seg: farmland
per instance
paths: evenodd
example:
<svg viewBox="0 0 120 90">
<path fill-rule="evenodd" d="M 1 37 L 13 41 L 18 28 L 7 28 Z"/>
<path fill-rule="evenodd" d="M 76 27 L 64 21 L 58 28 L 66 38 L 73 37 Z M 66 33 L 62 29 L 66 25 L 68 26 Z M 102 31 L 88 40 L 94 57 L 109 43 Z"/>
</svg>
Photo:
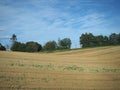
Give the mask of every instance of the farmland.
<svg viewBox="0 0 120 90">
<path fill-rule="evenodd" d="M 105 47 L 102 47 L 92 48 L 73 50 L 60 52 L 48 53 L 28 53 L 18 52 L 4 51 L 0 51 L 0 90 L 69 90 L 67 89 L 74 90 L 120 90 L 120 46 L 109 46 Z"/>
</svg>

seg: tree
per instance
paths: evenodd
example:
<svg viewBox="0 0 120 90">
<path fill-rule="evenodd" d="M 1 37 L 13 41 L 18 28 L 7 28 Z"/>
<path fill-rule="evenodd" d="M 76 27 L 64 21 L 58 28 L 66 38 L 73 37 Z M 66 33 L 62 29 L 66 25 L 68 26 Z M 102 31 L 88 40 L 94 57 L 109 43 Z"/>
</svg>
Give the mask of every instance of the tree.
<svg viewBox="0 0 120 90">
<path fill-rule="evenodd" d="M 104 46 L 109 45 L 109 40 L 107 36 L 99 35 L 94 38 L 96 38 L 96 42 L 97 42 L 96 46 Z"/>
<path fill-rule="evenodd" d="M 25 44 L 21 43 L 16 41 L 16 42 L 13 43 L 11 49 L 13 51 L 25 51 Z"/>
<path fill-rule="evenodd" d="M 85 33 L 86 34 L 82 34 L 80 37 L 80 44 L 82 44 L 82 47 L 89 47 L 100 46 L 113 45 L 119 45 L 120 43 L 120 34 L 112 33 L 109 37 L 101 35 L 95 36 L 91 33 Z"/>
<path fill-rule="evenodd" d="M 41 50 L 42 50 L 42 46 L 36 42 L 31 41 L 26 43 L 26 47 L 25 51 L 28 52 L 37 52 Z"/>
<path fill-rule="evenodd" d="M 70 49 L 71 47 L 71 43 L 72 45 L 70 38 L 65 38 L 61 40 L 59 38 L 58 43 L 58 48 L 61 49 Z"/>
<path fill-rule="evenodd" d="M 44 46 L 44 50 L 50 51 L 55 50 L 57 49 L 57 45 L 55 41 L 48 41 Z"/>
<path fill-rule="evenodd" d="M 96 41 L 94 37 L 96 37 L 91 33 L 84 33 L 86 34 L 82 34 L 80 38 L 80 44 L 82 44 L 82 47 L 87 47 L 96 46 Z"/>
<path fill-rule="evenodd" d="M 19 42 L 16 41 L 15 44 L 14 42 L 11 48 L 12 51 L 16 51 L 29 52 L 37 52 L 41 50 L 42 50 L 42 46 L 36 42 L 30 41 L 32 42 L 27 42 L 26 44 Z"/>
<path fill-rule="evenodd" d="M 5 45 L 4 47 L 0 42 L 0 50 L 5 51 L 6 51 Z"/>
<path fill-rule="evenodd" d="M 118 35 L 118 40 L 120 46 L 120 32 Z"/>
<path fill-rule="evenodd" d="M 109 45 L 109 38 L 106 36 L 104 36 L 103 41 L 103 46 L 105 46 Z"/>
<path fill-rule="evenodd" d="M 110 43 L 111 45 L 115 45 L 119 44 L 119 34 L 113 33 L 109 36 Z"/>
</svg>

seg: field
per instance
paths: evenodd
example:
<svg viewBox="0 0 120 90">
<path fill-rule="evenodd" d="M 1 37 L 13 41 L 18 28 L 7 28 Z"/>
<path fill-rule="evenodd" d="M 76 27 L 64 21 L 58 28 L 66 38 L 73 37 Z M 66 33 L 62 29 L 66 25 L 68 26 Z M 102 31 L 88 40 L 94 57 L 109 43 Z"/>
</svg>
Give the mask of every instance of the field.
<svg viewBox="0 0 120 90">
<path fill-rule="evenodd" d="M 46 53 L 33 53 L 13 52 L 9 51 L 3 52 L 5 51 L 0 51 L 0 90 L 120 90 L 120 46 L 109 46 L 105 47 L 91 48 L 86 49 L 82 49 L 66 51 L 62 52 Z"/>
</svg>

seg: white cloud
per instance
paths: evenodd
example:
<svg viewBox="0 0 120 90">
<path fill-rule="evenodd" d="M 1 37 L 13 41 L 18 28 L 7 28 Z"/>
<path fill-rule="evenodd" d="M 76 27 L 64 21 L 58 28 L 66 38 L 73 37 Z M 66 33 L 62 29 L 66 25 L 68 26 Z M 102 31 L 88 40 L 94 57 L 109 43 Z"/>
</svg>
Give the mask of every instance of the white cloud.
<svg viewBox="0 0 120 90">
<path fill-rule="evenodd" d="M 0 18 L 0 28 L 1 28 L 7 31 L 3 32 L 6 34 L 4 35 L 9 35 L 14 34 L 12 33 L 18 34 L 18 38 L 22 38 L 20 40 L 26 41 L 29 40 L 37 40 L 37 41 L 41 40 L 43 43 L 49 40 L 56 40 L 60 37 L 61 38 L 66 37 L 70 37 L 75 43 L 75 39 L 78 40 L 80 34 L 86 32 L 91 32 L 90 30 L 94 30 L 92 32 L 98 32 L 98 31 L 95 30 L 99 28 L 99 33 L 101 28 L 100 26 L 105 25 L 106 21 L 106 17 L 104 13 L 97 12 L 93 11 L 89 12 L 89 10 L 85 11 L 84 12 L 84 8 L 82 12 L 81 9 L 84 7 L 79 6 L 79 3 L 88 3 L 90 2 L 85 2 L 82 0 L 82 1 L 78 3 L 74 0 L 73 2 L 72 0 L 70 1 L 68 0 L 68 2 L 63 0 L 62 1 L 54 0 L 29 0 L 27 1 L 23 1 L 25 2 L 18 1 L 14 3 L 13 2 L 9 2 L 12 4 L 3 5 L 5 4 L 0 4 L 0 13 L 1 11 Z M 73 11 L 77 9 L 78 9 L 78 12 L 73 13 L 75 12 Z M 3 35 L 3 33 L 1 34 L 0 32 L 0 35 Z M 91 0 L 87 0 L 89 1 Z M 80 12 L 79 10 L 80 8 Z"/>
<path fill-rule="evenodd" d="M 103 24 L 105 20 L 105 16 L 101 14 L 95 13 L 91 13 L 93 14 L 89 14 L 85 16 L 84 15 L 82 19 L 81 17 L 82 25 L 83 28 L 88 28 L 92 27 Z"/>
</svg>

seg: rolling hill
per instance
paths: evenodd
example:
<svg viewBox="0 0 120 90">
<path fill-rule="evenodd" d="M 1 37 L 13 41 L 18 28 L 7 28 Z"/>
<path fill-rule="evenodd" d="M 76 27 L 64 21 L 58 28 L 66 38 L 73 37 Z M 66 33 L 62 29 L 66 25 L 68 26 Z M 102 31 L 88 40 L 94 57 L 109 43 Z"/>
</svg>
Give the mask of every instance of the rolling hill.
<svg viewBox="0 0 120 90">
<path fill-rule="evenodd" d="M 84 49 L 72 50 L 68 51 L 51 53 L 28 53 L 20 52 L 4 51 L 0 51 L 0 90 L 69 90 L 67 89 L 74 90 L 120 90 L 120 46 L 108 46 L 104 47 L 90 48 Z"/>
</svg>

